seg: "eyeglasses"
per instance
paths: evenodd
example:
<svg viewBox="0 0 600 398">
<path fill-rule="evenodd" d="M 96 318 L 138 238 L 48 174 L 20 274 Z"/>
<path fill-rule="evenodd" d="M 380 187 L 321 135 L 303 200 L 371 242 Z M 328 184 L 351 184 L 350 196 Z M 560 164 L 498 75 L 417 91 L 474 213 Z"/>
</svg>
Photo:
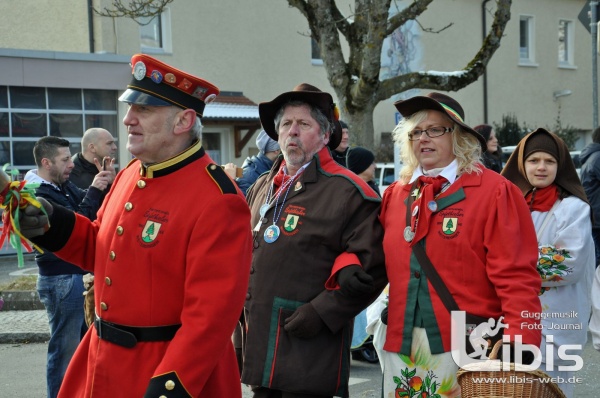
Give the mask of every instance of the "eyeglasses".
<svg viewBox="0 0 600 398">
<path fill-rule="evenodd" d="M 432 127 L 427 129 L 421 130 L 412 130 L 408 135 L 409 141 L 416 141 L 420 139 L 424 132 L 429 138 L 433 138 L 441 136 L 446 133 L 454 131 L 454 127 Z"/>
</svg>

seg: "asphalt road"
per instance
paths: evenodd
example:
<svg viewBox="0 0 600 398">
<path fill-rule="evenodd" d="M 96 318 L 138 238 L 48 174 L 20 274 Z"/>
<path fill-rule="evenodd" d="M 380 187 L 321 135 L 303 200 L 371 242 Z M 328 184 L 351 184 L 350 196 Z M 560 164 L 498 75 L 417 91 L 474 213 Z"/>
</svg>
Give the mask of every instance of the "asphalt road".
<svg viewBox="0 0 600 398">
<path fill-rule="evenodd" d="M 0 398 L 46 398 L 45 377 L 45 360 L 47 344 L 0 344 Z M 381 392 L 380 365 L 353 360 L 351 368 L 351 379 L 350 394 L 351 398 L 380 398 Z M 581 378 L 584 381 L 576 386 L 575 397 L 600 397 L 600 353 L 595 351 L 588 342 L 583 354 L 584 369 L 576 374 Z M 251 393 L 247 387 L 242 385 L 243 398 L 251 398 Z"/>
<path fill-rule="evenodd" d="M 47 344 L 0 344 L 0 398 L 46 398 L 45 373 L 45 363 Z M 350 394 L 352 398 L 379 398 L 381 394 L 380 368 L 378 364 L 371 364 L 359 361 L 352 361 Z M 244 398 L 251 398 L 252 394 L 247 386 L 241 385 Z"/>
</svg>

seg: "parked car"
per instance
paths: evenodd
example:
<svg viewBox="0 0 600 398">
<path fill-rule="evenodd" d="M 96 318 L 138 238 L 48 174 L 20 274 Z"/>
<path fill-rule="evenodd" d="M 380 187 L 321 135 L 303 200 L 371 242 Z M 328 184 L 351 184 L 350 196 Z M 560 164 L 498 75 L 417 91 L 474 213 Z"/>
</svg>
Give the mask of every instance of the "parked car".
<svg viewBox="0 0 600 398">
<path fill-rule="evenodd" d="M 394 163 L 376 163 L 375 180 L 379 187 L 380 192 L 382 196 L 387 187 L 393 182 L 397 179 L 397 175 L 394 169 Z"/>
<path fill-rule="evenodd" d="M 514 151 L 516 147 L 517 146 L 504 146 L 506 147 L 502 147 L 502 162 L 503 166 L 504 166 Z"/>
</svg>

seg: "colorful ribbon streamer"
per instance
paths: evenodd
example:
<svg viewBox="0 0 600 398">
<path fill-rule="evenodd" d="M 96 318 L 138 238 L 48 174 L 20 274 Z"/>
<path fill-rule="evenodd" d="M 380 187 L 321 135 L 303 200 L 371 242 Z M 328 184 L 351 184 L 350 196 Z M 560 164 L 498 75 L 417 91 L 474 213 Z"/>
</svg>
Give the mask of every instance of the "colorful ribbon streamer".
<svg viewBox="0 0 600 398">
<path fill-rule="evenodd" d="M 0 193 L 0 207 L 3 211 L 2 218 L 3 225 L 0 237 L 0 247 L 2 247 L 7 238 L 13 248 L 17 251 L 18 267 L 22 269 L 24 265 L 23 246 L 28 252 L 32 252 L 32 247 L 41 252 L 44 252 L 41 248 L 29 241 L 21 234 L 19 222 L 20 214 L 28 205 L 34 206 L 47 215 L 46 211 L 42 205 L 35 197 L 35 190 L 40 184 L 28 183 L 25 181 L 13 181 L 11 177 L 8 185 Z M 13 175 L 18 175 L 18 170 L 14 169 L 9 172 Z M 4 165 L 2 170 L 6 171 L 8 165 Z"/>
</svg>

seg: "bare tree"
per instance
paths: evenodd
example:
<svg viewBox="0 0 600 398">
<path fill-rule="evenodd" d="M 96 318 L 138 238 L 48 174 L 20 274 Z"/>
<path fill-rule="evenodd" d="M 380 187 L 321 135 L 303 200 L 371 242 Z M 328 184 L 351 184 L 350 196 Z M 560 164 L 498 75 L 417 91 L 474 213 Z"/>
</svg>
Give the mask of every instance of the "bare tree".
<svg viewBox="0 0 600 398">
<path fill-rule="evenodd" d="M 101 11 L 94 8 L 94 12 L 101 16 L 112 17 L 127 17 L 132 19 L 142 26 L 143 24 L 137 18 L 152 17 L 161 14 L 166 6 L 175 0 L 126 0 L 127 4 L 123 4 L 123 0 L 112 0 L 111 4 L 112 8 L 103 8 Z"/>
<path fill-rule="evenodd" d="M 470 61 L 461 70 L 450 73 L 407 72 L 381 79 L 381 56 L 384 40 L 409 21 L 416 20 L 434 0 L 416 0 L 395 15 L 390 16 L 391 0 L 355 0 L 354 9 L 351 16 L 345 16 L 338 7 L 335 0 L 286 0 L 291 7 L 298 9 L 307 20 L 312 38 L 318 43 L 321 55 L 328 79 L 338 99 L 342 117 L 349 125 L 353 133 L 353 142 L 373 149 L 374 136 L 373 111 L 378 103 L 400 93 L 416 88 L 446 91 L 457 91 L 476 81 L 483 73 L 494 52 L 499 48 L 503 33 L 509 19 L 512 0 L 496 0 L 496 9 L 492 26 L 482 45 Z M 145 3 L 160 3 L 164 5 L 174 0 L 137 0 L 132 2 L 146 11 L 159 6 Z M 341 42 L 342 35 L 349 48 L 348 61 L 344 57 Z M 122 11 L 124 16 L 130 16 L 136 12 L 130 7 L 132 13 L 126 14 Z M 113 4 L 122 5 L 120 0 L 113 0 Z M 423 28 L 426 32 L 432 30 Z"/>
<path fill-rule="evenodd" d="M 373 112 L 376 105 L 380 102 L 405 91 L 418 88 L 446 91 L 456 91 L 467 86 L 477 80 L 485 71 L 486 66 L 494 53 L 499 47 L 504 30 L 509 19 L 512 0 L 497 0 L 497 5 L 492 26 L 481 47 L 463 69 L 459 73 L 445 74 L 421 72 L 410 72 L 384 79 L 380 78 L 381 62 L 381 54 L 385 38 L 391 35 L 398 28 L 421 15 L 434 0 L 416 0 L 397 14 L 390 17 L 391 0 L 355 0 L 354 13 L 351 21 L 341 13 L 334 0 L 288 0 L 289 5 L 298 9 L 307 19 L 312 37 L 318 43 L 329 81 L 335 92 L 340 103 L 342 116 L 348 123 L 353 131 L 361 132 L 361 136 L 353 135 L 353 140 L 357 144 L 373 148 Z M 350 52 L 347 62 L 343 56 L 340 35 L 348 42 Z"/>
</svg>

